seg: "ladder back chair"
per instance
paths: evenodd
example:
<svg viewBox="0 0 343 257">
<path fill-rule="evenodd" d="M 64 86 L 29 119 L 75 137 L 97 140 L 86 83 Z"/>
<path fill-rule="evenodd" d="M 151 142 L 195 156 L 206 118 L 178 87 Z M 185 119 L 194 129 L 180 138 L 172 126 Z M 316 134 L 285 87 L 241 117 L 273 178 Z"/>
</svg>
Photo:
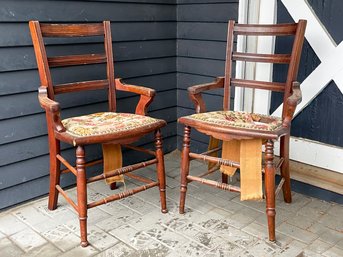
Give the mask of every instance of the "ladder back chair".
<svg viewBox="0 0 343 257">
<path fill-rule="evenodd" d="M 291 203 L 291 196 L 289 162 L 289 146 L 291 122 L 296 106 L 301 100 L 300 84 L 296 81 L 306 26 L 306 20 L 301 20 L 294 24 L 260 25 L 237 24 L 231 20 L 228 24 L 228 29 L 225 72 L 225 76 L 216 78 L 215 82 L 188 87 L 189 96 L 195 106 L 196 114 L 180 117 L 178 121 L 184 125 L 184 132 L 181 165 L 180 201 L 179 212 L 184 214 L 187 184 L 194 181 L 228 191 L 240 192 L 242 201 L 243 189 L 245 193 L 250 190 L 249 185 L 250 174 L 245 172 L 253 167 L 259 167 L 255 169 L 256 178 L 260 180 L 260 194 L 258 199 L 262 199 L 265 195 L 269 235 L 269 241 L 275 241 L 275 197 L 282 188 L 285 203 Z M 240 87 L 269 90 L 283 93 L 283 109 L 281 118 L 258 114 L 234 111 L 230 111 L 230 87 Z M 293 40 L 292 51 L 288 54 L 270 54 L 238 52 L 234 49 L 234 41 L 237 35 L 246 36 L 291 36 Z M 235 61 L 257 62 L 288 65 L 286 82 L 269 82 L 234 78 L 232 70 Z M 191 128 L 210 136 L 210 142 L 216 141 L 216 146 L 201 154 L 190 152 L 190 138 Z M 224 88 L 223 111 L 206 112 L 206 107 L 202 95 L 203 91 Z M 208 171 L 198 176 L 189 175 L 190 161 L 194 159 L 204 160 L 209 163 Z M 241 183 L 240 187 L 228 184 L 228 175 L 224 169 L 240 169 Z M 279 163 L 274 163 L 274 141 L 280 139 L 280 159 Z M 233 142 L 238 142 L 239 157 L 231 158 L 224 158 L 224 152 L 230 152 L 235 147 Z M 222 181 L 220 182 L 204 178 L 218 169 L 222 171 Z M 282 179 L 276 189 L 275 182 L 275 174 L 279 169 Z M 255 142 L 260 142 L 259 147 L 250 149 L 250 144 L 245 142 Z M 265 193 L 262 190 L 262 174 L 264 174 L 265 186 Z M 262 145 L 265 146 L 264 160 L 262 165 Z M 244 188 L 242 184 L 244 179 L 247 181 Z M 222 151 L 222 157 L 218 157 L 219 151 Z M 219 140 L 223 142 L 220 148 Z M 255 156 L 250 158 L 248 154 Z"/>
<path fill-rule="evenodd" d="M 46 112 L 50 157 L 50 183 L 48 209 L 53 210 L 57 208 L 58 193 L 61 193 L 76 211 L 79 217 L 81 240 L 81 246 L 86 247 L 88 243 L 87 238 L 87 210 L 96 206 L 120 199 L 154 187 L 159 187 L 161 207 L 163 213 L 167 212 L 166 204 L 164 160 L 162 145 L 161 128 L 166 125 L 166 121 L 146 116 L 147 107 L 153 100 L 155 93 L 154 89 L 122 83 L 120 79 L 114 77 L 114 67 L 110 21 L 105 21 L 101 23 L 85 24 L 41 24 L 37 21 L 30 21 L 29 25 L 38 67 L 41 84 L 38 95 L 40 105 Z M 85 163 L 85 146 L 92 144 L 102 144 L 103 149 L 114 144 L 155 156 L 150 160 L 109 170 L 105 173 L 88 178 L 86 176 L 86 167 L 101 163 L 102 160 Z M 95 113 L 61 120 L 59 103 L 55 101 L 55 96 L 59 94 L 83 91 L 86 90 L 108 90 L 108 112 Z M 104 53 L 98 53 L 47 57 L 46 48 L 43 39 L 47 37 L 52 38 L 90 37 L 99 37 L 104 43 Z M 105 64 L 107 77 L 103 79 L 61 84 L 57 85 L 52 82 L 51 68 L 56 67 L 80 65 L 88 64 Z M 90 203 L 87 202 L 87 183 L 124 175 L 142 181 L 144 185 L 112 195 Z M 140 95 L 139 101 L 136 107 L 135 114 L 116 112 L 116 90 L 130 92 Z M 76 176 L 77 188 L 77 203 L 74 202 L 60 186 L 60 176 L 62 172 L 71 172 Z M 156 163 L 157 175 L 157 182 L 129 173 L 133 171 Z M 148 133 L 154 133 L 155 139 L 155 150 L 149 150 L 141 147 L 129 145 Z M 76 167 L 71 164 L 61 155 L 60 142 L 70 144 L 76 148 Z M 110 163 L 119 155 L 107 157 Z M 61 163 L 65 166 L 65 170 L 61 172 Z M 105 151 L 103 161 L 105 167 Z"/>
</svg>

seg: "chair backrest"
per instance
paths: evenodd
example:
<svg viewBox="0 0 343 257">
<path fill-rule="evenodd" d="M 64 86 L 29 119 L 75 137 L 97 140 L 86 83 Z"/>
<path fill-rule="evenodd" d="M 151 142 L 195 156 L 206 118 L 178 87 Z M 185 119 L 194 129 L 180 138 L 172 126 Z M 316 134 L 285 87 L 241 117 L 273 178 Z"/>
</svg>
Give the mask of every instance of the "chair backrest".
<svg viewBox="0 0 343 257">
<path fill-rule="evenodd" d="M 46 87 L 48 91 L 48 95 L 50 99 L 54 99 L 55 95 L 65 93 L 87 90 L 108 89 L 109 111 L 116 111 L 116 101 L 115 88 L 114 69 L 110 21 L 105 21 L 101 23 L 83 24 L 54 24 L 40 23 L 37 21 L 30 21 L 29 25 L 40 76 L 41 86 Z M 44 39 L 50 37 L 59 38 L 82 37 L 100 37 L 104 37 L 104 53 L 96 53 L 77 55 L 54 56 L 48 57 L 46 51 Z M 51 68 L 58 67 L 91 64 L 100 64 L 105 62 L 106 66 L 107 79 L 77 82 L 54 85 L 51 76 Z"/>
<path fill-rule="evenodd" d="M 224 95 L 224 101 L 223 106 L 224 110 L 229 110 L 230 106 L 230 86 L 234 86 L 270 90 L 284 93 L 284 97 L 283 118 L 286 107 L 285 101 L 292 93 L 292 83 L 296 81 L 303 43 L 306 24 L 306 20 L 301 20 L 297 23 L 287 24 L 261 25 L 236 24 L 234 20 L 229 20 L 228 27 L 227 46 L 225 70 Z M 293 44 L 291 52 L 288 54 L 275 54 L 247 53 L 234 51 L 234 43 L 235 37 L 240 35 L 245 36 L 293 36 Z M 288 65 L 287 79 L 284 83 L 276 82 L 268 82 L 233 78 L 232 75 L 233 61 L 258 62 L 277 64 L 283 64 Z"/>
</svg>

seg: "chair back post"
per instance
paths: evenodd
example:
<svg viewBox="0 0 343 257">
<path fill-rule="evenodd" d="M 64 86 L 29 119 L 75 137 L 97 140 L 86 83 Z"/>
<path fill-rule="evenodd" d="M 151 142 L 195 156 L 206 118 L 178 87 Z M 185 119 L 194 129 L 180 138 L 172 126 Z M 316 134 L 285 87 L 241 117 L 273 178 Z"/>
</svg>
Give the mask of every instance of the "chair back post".
<svg viewBox="0 0 343 257">
<path fill-rule="evenodd" d="M 287 99 L 292 93 L 292 87 L 293 83 L 297 80 L 298 71 L 299 67 L 303 44 L 304 40 L 304 36 L 307 22 L 306 20 L 299 20 L 296 31 L 292 48 L 291 59 L 289 65 L 286 83 L 286 85 L 283 102 L 284 104 L 282 114 L 282 118 L 284 118 L 286 114 L 287 108 Z"/>
<path fill-rule="evenodd" d="M 104 21 L 103 23 L 104 25 L 105 47 L 107 63 L 107 77 L 109 85 L 108 90 L 109 111 L 115 112 L 116 110 L 116 93 L 115 88 L 114 67 L 114 62 L 113 58 L 112 41 L 111 32 L 110 21 Z"/>
<path fill-rule="evenodd" d="M 230 87 L 232 72 L 232 64 L 233 42 L 234 36 L 233 32 L 234 30 L 235 22 L 234 20 L 230 20 L 228 24 L 227 46 L 226 53 L 225 72 L 224 87 L 224 91 L 223 108 L 226 112 L 226 110 L 230 110 Z"/>
<path fill-rule="evenodd" d="M 53 100 L 54 100 L 54 92 L 50 71 L 47 56 L 44 44 L 41 30 L 39 21 L 29 21 L 29 26 L 32 38 L 35 54 L 38 66 L 39 76 L 40 76 L 41 86 L 46 87 L 48 92 L 48 97 Z"/>
</svg>

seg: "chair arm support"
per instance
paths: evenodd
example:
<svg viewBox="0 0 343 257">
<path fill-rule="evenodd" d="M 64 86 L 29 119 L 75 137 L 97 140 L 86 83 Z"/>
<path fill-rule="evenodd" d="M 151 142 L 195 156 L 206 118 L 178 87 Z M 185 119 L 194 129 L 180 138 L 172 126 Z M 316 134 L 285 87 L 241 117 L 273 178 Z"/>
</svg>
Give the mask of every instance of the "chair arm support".
<svg viewBox="0 0 343 257">
<path fill-rule="evenodd" d="M 118 90 L 135 93 L 141 95 L 152 97 L 156 94 L 155 90 L 147 87 L 140 86 L 128 84 L 126 84 L 120 80 L 123 80 L 120 78 L 116 78 L 115 81 L 116 89 Z"/>
<path fill-rule="evenodd" d="M 206 106 L 204 101 L 203 100 L 202 96 L 202 92 L 215 89 L 223 88 L 224 86 L 224 77 L 218 77 L 214 82 L 197 85 L 192 86 L 188 88 L 189 96 L 191 100 L 194 104 L 196 113 L 201 113 L 206 111 Z"/>
<path fill-rule="evenodd" d="M 67 131 L 66 130 L 61 121 L 60 114 L 60 107 L 59 103 L 48 98 L 47 89 L 46 87 L 39 87 L 38 92 L 38 96 L 39 102 L 42 108 L 45 109 L 47 115 L 48 121 L 48 127 L 51 122 L 53 124 L 50 124 L 55 130 L 59 132 L 62 132 Z"/>
<path fill-rule="evenodd" d="M 300 103 L 302 99 L 302 95 L 300 87 L 300 83 L 296 81 L 295 80 L 292 84 L 292 95 L 287 98 L 286 103 L 286 109 L 285 116 L 283 122 L 283 127 L 290 127 L 291 122 L 298 103 L 299 104 Z"/>
<path fill-rule="evenodd" d="M 140 99 L 136 107 L 135 113 L 141 115 L 146 115 L 147 109 L 150 104 L 153 100 L 154 96 L 156 95 L 156 91 L 153 89 L 146 87 L 134 85 L 126 84 L 122 82 L 120 78 L 116 78 L 115 81 L 116 89 L 118 90 L 135 93 L 140 95 Z"/>
<path fill-rule="evenodd" d="M 224 77 L 217 77 L 216 80 L 210 83 L 201 84 L 192 86 L 188 88 L 189 95 L 190 94 L 198 94 L 209 90 L 216 89 L 224 87 Z"/>
</svg>

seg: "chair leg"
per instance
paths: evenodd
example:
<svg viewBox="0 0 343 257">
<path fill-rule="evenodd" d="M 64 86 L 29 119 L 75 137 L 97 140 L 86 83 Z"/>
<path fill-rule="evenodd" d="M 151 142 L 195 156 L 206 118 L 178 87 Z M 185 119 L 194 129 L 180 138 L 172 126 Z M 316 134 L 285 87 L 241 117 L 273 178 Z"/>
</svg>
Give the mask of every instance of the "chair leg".
<svg viewBox="0 0 343 257">
<path fill-rule="evenodd" d="M 48 209 L 50 210 L 54 210 L 57 208 L 58 194 L 59 193 L 57 189 L 56 190 L 56 185 L 59 185 L 60 181 L 60 162 L 56 157 L 56 155 L 60 153 L 60 143 L 57 139 L 53 139 L 49 141 L 50 161 L 50 183 L 49 192 Z"/>
<path fill-rule="evenodd" d="M 289 144 L 290 136 L 289 134 L 280 138 L 280 156 L 285 159 L 284 160 L 282 165 L 281 166 L 281 175 L 284 179 L 284 183 L 282 189 L 283 189 L 283 193 L 284 201 L 291 204 L 292 200 L 291 190 L 290 179 L 289 160 Z"/>
<path fill-rule="evenodd" d="M 78 146 L 76 150 L 76 158 L 77 180 L 77 193 L 78 211 L 80 224 L 81 240 L 81 246 L 84 247 L 88 246 L 87 235 L 87 190 L 85 166 L 85 154 L 84 147 L 80 146 Z"/>
<path fill-rule="evenodd" d="M 111 190 L 113 190 L 117 189 L 117 187 L 116 182 L 114 182 L 109 185 L 109 186 Z"/>
<path fill-rule="evenodd" d="M 189 173 L 190 160 L 189 156 L 190 148 L 190 135 L 191 129 L 189 126 L 185 126 L 184 131 L 183 146 L 181 158 L 181 177 L 180 194 L 180 198 L 179 213 L 182 214 L 184 213 L 185 205 L 185 201 L 187 189 L 187 184 L 188 182 L 187 177 Z"/>
<path fill-rule="evenodd" d="M 272 140 L 268 140 L 266 145 L 265 156 L 265 180 L 266 202 L 266 211 L 268 222 L 269 240 L 271 241 L 275 241 L 275 213 L 276 215 L 275 208 L 275 166 L 273 161 L 274 157 L 273 141 Z"/>
<path fill-rule="evenodd" d="M 167 213 L 168 211 L 166 205 L 166 187 L 165 174 L 164 157 L 162 144 L 162 138 L 160 130 L 156 130 L 155 133 L 155 137 L 156 157 L 158 162 L 157 163 L 157 176 L 159 184 L 160 197 L 161 205 L 161 212 L 163 213 Z"/>
<path fill-rule="evenodd" d="M 228 184 L 228 175 L 227 175 L 223 173 L 222 174 L 222 183 L 224 183 Z"/>
</svg>

